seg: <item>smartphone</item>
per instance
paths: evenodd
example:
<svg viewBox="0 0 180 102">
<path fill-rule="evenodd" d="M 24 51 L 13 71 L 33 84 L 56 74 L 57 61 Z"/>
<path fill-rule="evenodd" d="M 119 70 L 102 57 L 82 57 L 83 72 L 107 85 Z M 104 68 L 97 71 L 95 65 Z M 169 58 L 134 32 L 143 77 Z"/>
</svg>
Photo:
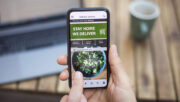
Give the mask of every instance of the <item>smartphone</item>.
<svg viewBox="0 0 180 102">
<path fill-rule="evenodd" d="M 73 86 L 72 85 L 72 82 L 74 75 L 75 72 L 78 71 L 82 72 L 84 81 L 84 88 L 106 88 L 108 84 L 109 76 L 109 66 L 108 55 L 109 51 L 110 29 L 109 30 L 110 22 L 110 16 L 109 11 L 105 8 L 80 8 L 78 9 L 70 9 L 67 14 L 67 19 L 68 45 L 68 59 L 69 79 L 69 87 Z"/>
</svg>

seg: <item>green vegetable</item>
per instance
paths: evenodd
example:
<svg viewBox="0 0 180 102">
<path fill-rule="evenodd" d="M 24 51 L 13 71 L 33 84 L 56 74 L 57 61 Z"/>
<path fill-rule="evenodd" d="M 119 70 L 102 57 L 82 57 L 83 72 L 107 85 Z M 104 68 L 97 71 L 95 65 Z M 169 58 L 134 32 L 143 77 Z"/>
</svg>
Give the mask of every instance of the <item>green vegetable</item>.
<svg viewBox="0 0 180 102">
<path fill-rule="evenodd" d="M 90 77 L 95 75 L 100 72 L 101 68 L 104 66 L 105 60 L 104 62 L 104 57 L 103 52 L 99 51 L 83 51 L 79 52 L 74 52 L 72 60 L 72 64 L 75 70 L 77 71 L 81 71 L 85 77 Z"/>
</svg>

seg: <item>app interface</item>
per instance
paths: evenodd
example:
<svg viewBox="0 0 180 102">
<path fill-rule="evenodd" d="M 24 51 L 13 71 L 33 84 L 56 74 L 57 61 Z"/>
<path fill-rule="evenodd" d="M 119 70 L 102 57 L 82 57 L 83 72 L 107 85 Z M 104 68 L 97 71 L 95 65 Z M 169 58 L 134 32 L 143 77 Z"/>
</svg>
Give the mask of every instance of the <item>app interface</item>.
<svg viewBox="0 0 180 102">
<path fill-rule="evenodd" d="M 70 37 L 71 65 L 71 76 L 73 80 L 74 72 L 77 71 L 81 71 L 83 75 L 84 79 L 84 88 L 99 87 L 103 87 L 107 85 L 107 43 L 108 45 L 107 38 L 108 33 L 107 24 L 107 13 L 104 11 L 80 11 L 76 12 L 71 12 L 70 15 Z"/>
</svg>

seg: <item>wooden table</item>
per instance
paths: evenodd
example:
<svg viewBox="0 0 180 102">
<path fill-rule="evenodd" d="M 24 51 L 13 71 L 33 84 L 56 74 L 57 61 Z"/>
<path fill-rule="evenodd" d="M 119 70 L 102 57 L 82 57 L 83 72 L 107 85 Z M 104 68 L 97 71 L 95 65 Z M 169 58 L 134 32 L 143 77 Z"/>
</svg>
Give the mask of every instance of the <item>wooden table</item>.
<svg viewBox="0 0 180 102">
<path fill-rule="evenodd" d="M 127 72 L 129 76 L 134 84 L 135 88 L 135 92 L 138 100 L 142 101 L 145 100 L 154 101 L 158 100 L 163 102 L 164 101 L 180 101 L 180 40 L 180 0 L 154 0 L 159 6 L 161 11 L 161 15 L 157 20 L 152 32 L 151 36 L 146 40 L 142 42 L 137 42 L 132 39 L 130 35 L 130 16 L 128 10 L 128 6 L 131 0 L 83 0 L 83 7 L 106 7 L 110 10 L 111 14 L 111 43 L 117 44 L 119 54 L 123 62 Z M 43 77 L 25 81 L 20 82 L 12 83 L 5 85 L 0 86 L 2 90 L 9 90 L 33 92 L 60 93 L 68 93 L 69 90 L 67 81 L 61 81 L 58 79 L 58 75 L 50 75 L 52 76 Z"/>
</svg>

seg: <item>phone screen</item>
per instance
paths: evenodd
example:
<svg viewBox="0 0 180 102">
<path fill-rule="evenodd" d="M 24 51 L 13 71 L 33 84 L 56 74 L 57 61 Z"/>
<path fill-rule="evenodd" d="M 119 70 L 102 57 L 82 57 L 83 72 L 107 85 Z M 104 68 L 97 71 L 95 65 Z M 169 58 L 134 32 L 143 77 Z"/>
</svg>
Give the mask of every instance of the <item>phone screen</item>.
<svg viewBox="0 0 180 102">
<path fill-rule="evenodd" d="M 108 18 L 109 16 L 106 10 L 99 11 L 95 11 L 71 11 L 69 14 L 69 44 L 70 48 L 69 46 L 70 70 L 70 76 L 73 81 L 74 74 L 76 70 L 82 72 L 84 79 L 84 88 L 106 87 L 108 82 L 108 53 L 109 47 L 108 43 L 109 43 L 108 26 L 109 20 Z"/>
</svg>

